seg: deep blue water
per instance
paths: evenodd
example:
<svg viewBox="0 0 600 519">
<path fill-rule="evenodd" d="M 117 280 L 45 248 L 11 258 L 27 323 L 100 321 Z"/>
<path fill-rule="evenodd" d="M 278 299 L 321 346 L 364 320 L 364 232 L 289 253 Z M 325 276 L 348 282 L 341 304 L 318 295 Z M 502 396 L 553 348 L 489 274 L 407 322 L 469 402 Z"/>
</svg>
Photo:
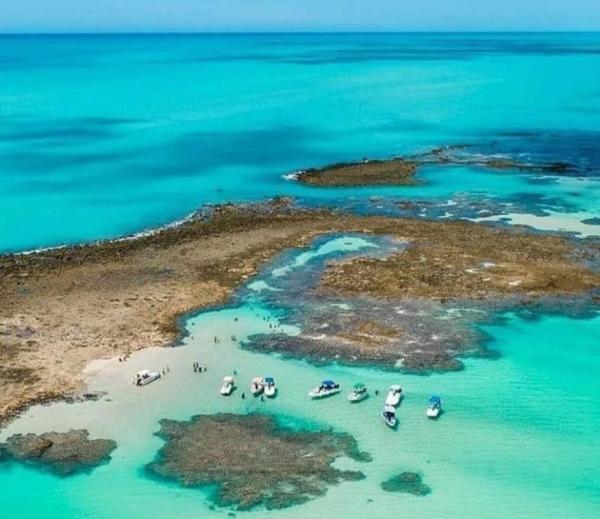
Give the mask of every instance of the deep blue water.
<svg viewBox="0 0 600 519">
<path fill-rule="evenodd" d="M 365 200 L 374 190 L 337 191 L 302 188 L 281 178 L 287 172 L 337 161 L 411 153 L 446 144 L 474 143 L 473 152 L 502 153 L 535 161 L 568 161 L 576 167 L 571 176 L 597 179 L 600 163 L 600 34 L 388 34 L 264 35 L 0 36 L 0 250 L 20 250 L 124 235 L 179 219 L 205 203 L 260 199 L 279 194 L 293 194 L 306 203 L 344 205 L 350 195 Z M 437 171 L 430 188 L 385 190 L 386 197 L 447 201 L 456 193 L 500 196 L 502 203 L 529 196 L 519 211 L 599 212 L 597 182 L 551 188 L 517 174 L 490 175 L 471 169 L 456 176 Z"/>
</svg>

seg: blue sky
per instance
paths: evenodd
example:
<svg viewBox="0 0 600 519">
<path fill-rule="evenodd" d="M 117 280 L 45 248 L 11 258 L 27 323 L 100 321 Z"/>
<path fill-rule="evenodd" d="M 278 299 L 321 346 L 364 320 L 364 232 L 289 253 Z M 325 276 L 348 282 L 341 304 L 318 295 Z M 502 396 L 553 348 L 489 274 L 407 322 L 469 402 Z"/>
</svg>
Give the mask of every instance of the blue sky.
<svg viewBox="0 0 600 519">
<path fill-rule="evenodd" d="M 600 30 L 600 0 L 299 0 L 17 0 L 0 0 L 0 32 L 74 32 L 149 31 L 274 31 L 396 30 L 400 31 L 457 30 Z"/>
</svg>

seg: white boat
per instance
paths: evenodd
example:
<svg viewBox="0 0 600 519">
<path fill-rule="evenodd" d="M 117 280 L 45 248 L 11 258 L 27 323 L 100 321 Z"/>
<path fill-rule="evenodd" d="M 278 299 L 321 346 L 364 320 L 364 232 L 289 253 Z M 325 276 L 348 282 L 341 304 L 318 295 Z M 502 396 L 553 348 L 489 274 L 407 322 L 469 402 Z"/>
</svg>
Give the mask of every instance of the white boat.
<svg viewBox="0 0 600 519">
<path fill-rule="evenodd" d="M 138 386 L 144 386 L 160 378 L 160 374 L 158 372 L 154 372 L 147 370 L 142 370 L 136 373 L 135 384 Z"/>
<path fill-rule="evenodd" d="M 394 407 L 398 406 L 403 396 L 402 389 L 399 385 L 391 385 L 385 401 L 385 405 L 394 406 Z"/>
<path fill-rule="evenodd" d="M 359 402 L 365 399 L 368 395 L 368 390 L 364 383 L 359 382 L 353 385 L 353 389 L 348 395 L 347 399 L 351 402 Z"/>
<path fill-rule="evenodd" d="M 230 395 L 233 391 L 235 386 L 234 383 L 234 378 L 231 376 L 227 376 L 223 378 L 223 382 L 221 387 L 220 392 L 222 395 L 226 396 Z"/>
<path fill-rule="evenodd" d="M 429 405 L 426 411 L 426 417 L 434 419 L 438 418 L 442 411 L 442 407 L 441 398 L 438 396 L 434 395 L 429 398 Z"/>
<path fill-rule="evenodd" d="M 277 390 L 274 378 L 270 376 L 264 378 L 264 388 L 265 396 L 271 398 L 275 397 Z"/>
<path fill-rule="evenodd" d="M 389 405 L 385 405 L 381 413 L 381 417 L 384 422 L 387 426 L 391 428 L 395 428 L 398 422 L 396 415 L 396 411 L 394 406 Z"/>
<path fill-rule="evenodd" d="M 264 380 L 262 377 L 254 377 L 251 381 L 250 387 L 251 391 L 252 394 L 256 396 L 261 394 L 264 390 L 265 389 Z"/>
<path fill-rule="evenodd" d="M 317 387 L 312 389 L 309 393 L 309 397 L 313 399 L 323 398 L 339 393 L 341 390 L 340 385 L 331 380 L 325 380 Z"/>
</svg>

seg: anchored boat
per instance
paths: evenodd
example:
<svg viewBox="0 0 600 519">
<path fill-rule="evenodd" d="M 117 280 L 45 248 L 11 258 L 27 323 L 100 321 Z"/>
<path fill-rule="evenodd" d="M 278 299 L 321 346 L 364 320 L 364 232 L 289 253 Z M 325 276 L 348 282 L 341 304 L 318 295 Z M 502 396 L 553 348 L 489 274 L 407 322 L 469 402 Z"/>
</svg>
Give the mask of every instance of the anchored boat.
<svg viewBox="0 0 600 519">
<path fill-rule="evenodd" d="M 222 395 L 226 396 L 230 395 L 233 391 L 235 386 L 234 383 L 234 378 L 231 376 L 227 376 L 223 378 L 223 382 L 221 387 L 220 392 Z"/>
<path fill-rule="evenodd" d="M 251 381 L 250 387 L 251 391 L 251 393 L 255 396 L 260 395 L 264 390 L 264 386 L 265 380 L 261 377 L 254 377 Z"/>
<path fill-rule="evenodd" d="M 309 393 L 309 397 L 313 399 L 323 398 L 339 393 L 341 390 L 340 385 L 335 382 L 331 380 L 325 380 L 317 387 L 312 389 Z"/>
<path fill-rule="evenodd" d="M 160 374 L 158 372 L 154 372 L 147 370 L 142 370 L 136 373 L 135 384 L 138 386 L 144 386 L 160 378 Z"/>
<path fill-rule="evenodd" d="M 368 390 L 364 383 L 359 382 L 353 385 L 353 389 L 348 395 L 347 399 L 351 402 L 359 402 L 365 399 L 368 395 Z"/>
<path fill-rule="evenodd" d="M 275 381 L 273 377 L 269 376 L 270 377 L 265 377 L 264 382 L 264 388 L 265 396 L 271 398 L 275 397 L 277 389 L 276 388 Z"/>
<path fill-rule="evenodd" d="M 382 419 L 387 426 L 391 428 L 395 428 L 398 422 L 396 415 L 396 411 L 394 407 L 390 405 L 385 405 L 382 411 L 381 416 Z"/>
<path fill-rule="evenodd" d="M 429 398 L 429 405 L 426 411 L 426 417 L 434 419 L 438 418 L 441 413 L 442 409 L 441 397 L 437 396 L 438 395 L 434 395 Z"/>
<path fill-rule="evenodd" d="M 401 386 L 397 385 L 391 385 L 385 401 L 385 405 L 395 406 L 399 405 L 403 395 Z"/>
</svg>

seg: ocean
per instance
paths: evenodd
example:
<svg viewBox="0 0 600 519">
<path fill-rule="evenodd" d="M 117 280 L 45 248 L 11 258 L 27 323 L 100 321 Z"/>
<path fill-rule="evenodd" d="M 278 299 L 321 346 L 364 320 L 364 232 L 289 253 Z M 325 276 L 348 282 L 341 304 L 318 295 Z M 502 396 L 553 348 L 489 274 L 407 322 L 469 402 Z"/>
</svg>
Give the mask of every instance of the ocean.
<svg viewBox="0 0 600 519">
<path fill-rule="evenodd" d="M 290 195 L 303 205 L 341 207 L 362 213 L 403 214 L 397 201 L 414 202 L 409 216 L 528 224 L 542 231 L 570 231 L 576 237 L 600 235 L 600 34 L 431 34 L 340 34 L 0 36 L 0 251 L 6 253 L 126 236 L 175 222 L 207 204 L 264 200 L 275 195 Z M 285 510 L 237 512 L 237 516 L 282 518 L 351 517 L 487 518 L 498 517 L 596 518 L 600 513 L 600 408 L 596 400 L 600 386 L 600 317 L 593 307 L 585 319 L 555 312 L 529 319 L 514 311 L 480 326 L 498 359 L 464 358 L 464 371 L 420 376 L 333 364 L 326 366 L 247 351 L 228 339 L 214 345 L 213 336 L 242 338 L 269 330 L 266 324 L 281 318 L 277 308 L 246 295 L 225 306 L 188 317 L 183 348 L 143 350 L 122 365 L 115 360 L 94 363 L 87 376 L 91 390 L 109 391 L 100 401 L 34 407 L 0 433 L 0 440 L 13 433 L 88 428 L 93 436 L 112 438 L 119 443 L 111 461 L 90 473 L 62 479 L 21 465 L 0 464 L 0 516 L 62 518 L 226 517 L 230 510 L 212 507 L 209 492 L 154 480 L 143 469 L 163 443 L 155 434 L 160 418 L 188 419 L 199 413 L 264 411 L 281 419 L 350 433 L 374 459 L 370 464 L 338 463 L 364 471 L 366 479 L 331 487 L 325 496 Z M 423 185 L 406 187 L 324 189 L 301 186 L 286 176 L 296 171 L 340 161 L 408 155 L 460 143 L 474 156 L 515 158 L 532 163 L 568 162 L 573 167 L 566 173 L 495 171 L 475 166 L 427 167 L 418 173 Z M 395 433 L 382 426 L 376 397 L 351 407 L 343 397 L 309 403 L 305 393 L 319 381 L 332 376 L 348 389 L 357 379 L 384 392 L 391 383 L 401 383 L 406 393 Z M 220 378 L 234 369 L 242 380 L 273 373 L 281 388 L 277 399 L 269 401 L 219 397 Z M 426 496 L 385 493 L 379 483 L 402 471 L 420 472 L 432 491 Z M 168 365 L 174 374 L 137 392 L 130 382 L 131 373 L 143 367 Z M 281 256 L 292 265 L 287 275 L 320 260 L 319 244 Z M 423 416 L 429 394 L 441 393 L 446 411 L 436 423 Z M 203 376 L 185 375 L 198 357 L 211 368 Z M 334 240 L 323 255 L 340 253 Z M 357 250 L 369 245 L 355 240 Z"/>
</svg>

